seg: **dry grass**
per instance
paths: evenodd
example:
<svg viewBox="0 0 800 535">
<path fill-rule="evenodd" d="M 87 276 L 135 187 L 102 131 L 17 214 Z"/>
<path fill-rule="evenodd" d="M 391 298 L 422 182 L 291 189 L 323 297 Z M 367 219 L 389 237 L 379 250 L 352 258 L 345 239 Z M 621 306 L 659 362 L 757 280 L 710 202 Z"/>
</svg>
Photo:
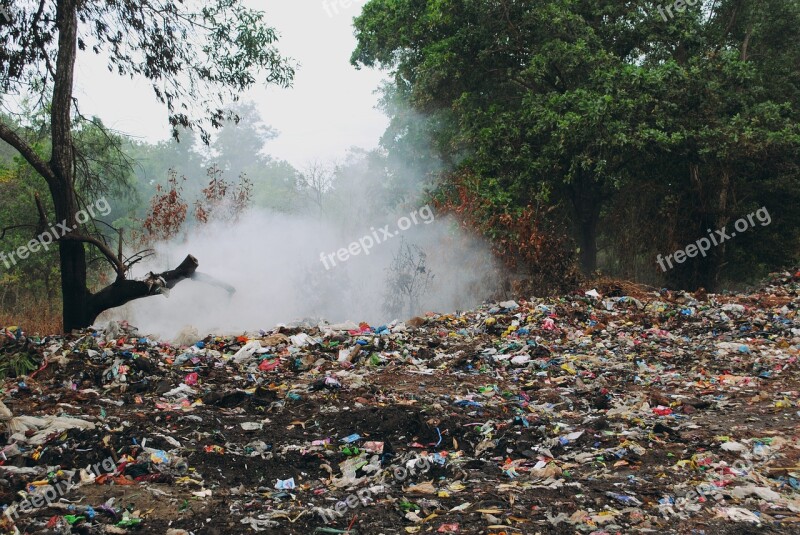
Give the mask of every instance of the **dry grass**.
<svg viewBox="0 0 800 535">
<path fill-rule="evenodd" d="M 30 335 L 39 335 L 44 336 L 62 333 L 62 319 L 60 306 L 55 308 L 46 302 L 26 302 L 23 306 L 17 307 L 13 310 L 8 310 L 0 309 L 0 326 L 5 327 L 16 326 L 21 327 L 24 331 Z"/>
<path fill-rule="evenodd" d="M 595 288 L 602 295 L 606 295 L 616 293 L 640 299 L 653 298 L 653 292 L 658 292 L 657 288 L 644 284 L 628 281 L 607 276 L 600 276 L 584 283 L 583 286 L 587 289 Z"/>
</svg>

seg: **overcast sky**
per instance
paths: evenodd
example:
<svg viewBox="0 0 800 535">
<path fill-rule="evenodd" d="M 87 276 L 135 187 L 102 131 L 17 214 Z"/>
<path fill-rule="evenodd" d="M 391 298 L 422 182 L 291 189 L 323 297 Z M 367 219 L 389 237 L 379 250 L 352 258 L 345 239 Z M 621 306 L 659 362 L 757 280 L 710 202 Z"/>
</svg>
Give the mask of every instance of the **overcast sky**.
<svg viewBox="0 0 800 535">
<path fill-rule="evenodd" d="M 266 11 L 268 23 L 277 29 L 281 36 L 278 46 L 284 55 L 294 58 L 300 65 L 292 88 L 284 89 L 258 87 L 243 95 L 244 99 L 256 102 L 265 122 L 279 130 L 280 136 L 268 144 L 267 152 L 300 168 L 314 160 L 325 162 L 341 158 L 351 146 L 374 148 L 389 121 L 375 106 L 378 98 L 375 92 L 385 74 L 372 70 L 356 70 L 348 62 L 355 45 L 351 19 L 359 13 L 365 0 L 245 0 L 250 6 Z M 109 73 L 104 61 L 90 53 L 81 53 L 76 74 L 76 92 L 83 114 L 98 115 L 109 126 L 130 135 L 152 141 L 167 139 L 169 135 L 166 110 L 156 102 L 149 84 L 142 80 L 133 81 Z"/>
</svg>

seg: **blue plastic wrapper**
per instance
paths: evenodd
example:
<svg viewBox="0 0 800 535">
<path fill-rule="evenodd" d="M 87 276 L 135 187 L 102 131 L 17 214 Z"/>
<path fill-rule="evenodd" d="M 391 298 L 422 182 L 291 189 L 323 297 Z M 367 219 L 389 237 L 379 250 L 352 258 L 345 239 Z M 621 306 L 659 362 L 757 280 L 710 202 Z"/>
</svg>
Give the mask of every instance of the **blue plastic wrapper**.
<svg viewBox="0 0 800 535">
<path fill-rule="evenodd" d="M 613 498 L 619 502 L 626 505 L 641 505 L 640 501 L 634 497 L 622 494 L 608 492 L 607 495 Z"/>
<path fill-rule="evenodd" d="M 278 480 L 275 486 L 275 489 L 280 490 L 290 490 L 296 488 L 296 484 L 293 477 L 285 480 Z"/>
<path fill-rule="evenodd" d="M 447 459 L 439 453 L 435 453 L 427 457 L 434 463 L 443 466 L 445 465 Z"/>
<path fill-rule="evenodd" d="M 465 407 L 482 407 L 483 405 L 477 402 L 468 400 L 461 400 L 454 403 L 456 406 Z"/>
</svg>

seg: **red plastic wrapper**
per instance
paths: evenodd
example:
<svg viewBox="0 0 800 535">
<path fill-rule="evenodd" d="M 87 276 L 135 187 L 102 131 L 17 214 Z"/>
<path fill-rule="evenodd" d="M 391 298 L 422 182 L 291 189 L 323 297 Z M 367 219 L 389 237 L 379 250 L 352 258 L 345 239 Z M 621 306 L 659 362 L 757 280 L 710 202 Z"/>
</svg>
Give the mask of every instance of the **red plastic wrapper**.
<svg viewBox="0 0 800 535">
<path fill-rule="evenodd" d="M 273 360 L 265 360 L 260 363 L 258 367 L 260 371 L 273 371 L 278 367 L 279 363 L 278 358 Z"/>
</svg>

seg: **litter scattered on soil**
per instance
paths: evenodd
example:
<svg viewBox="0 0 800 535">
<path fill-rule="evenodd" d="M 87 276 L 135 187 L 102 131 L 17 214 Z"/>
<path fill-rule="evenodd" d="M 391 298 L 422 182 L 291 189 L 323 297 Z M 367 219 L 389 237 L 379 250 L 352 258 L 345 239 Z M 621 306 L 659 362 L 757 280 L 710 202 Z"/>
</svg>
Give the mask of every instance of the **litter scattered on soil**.
<svg viewBox="0 0 800 535">
<path fill-rule="evenodd" d="M 198 336 L 187 330 L 180 345 L 161 343 L 122 323 L 65 337 L 29 338 L 17 327 L 0 329 L 0 353 L 5 370 L 0 417 L 4 430 L 0 452 L 0 500 L 5 510 L 0 523 L 5 533 L 310 534 L 449 533 L 478 534 L 680 532 L 713 533 L 797 533 L 800 529 L 800 315 L 800 273 L 774 275 L 757 293 L 725 295 L 633 291 L 604 286 L 557 299 L 500 302 L 467 312 L 429 315 L 387 325 L 347 324 L 295 325 L 234 337 Z M 35 371 L 15 378 L 15 362 L 33 361 Z"/>
</svg>

